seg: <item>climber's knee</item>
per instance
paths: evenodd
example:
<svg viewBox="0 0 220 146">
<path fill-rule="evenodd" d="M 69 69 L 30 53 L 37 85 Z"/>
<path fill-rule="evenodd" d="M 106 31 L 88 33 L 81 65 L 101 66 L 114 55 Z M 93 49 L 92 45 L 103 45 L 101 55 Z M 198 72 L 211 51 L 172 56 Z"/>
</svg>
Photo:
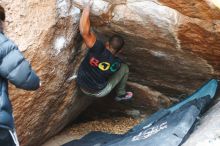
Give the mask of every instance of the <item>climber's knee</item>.
<svg viewBox="0 0 220 146">
<path fill-rule="evenodd" d="M 122 69 L 124 73 L 129 73 L 129 68 L 127 64 L 122 63 L 121 65 L 121 69 Z"/>
</svg>

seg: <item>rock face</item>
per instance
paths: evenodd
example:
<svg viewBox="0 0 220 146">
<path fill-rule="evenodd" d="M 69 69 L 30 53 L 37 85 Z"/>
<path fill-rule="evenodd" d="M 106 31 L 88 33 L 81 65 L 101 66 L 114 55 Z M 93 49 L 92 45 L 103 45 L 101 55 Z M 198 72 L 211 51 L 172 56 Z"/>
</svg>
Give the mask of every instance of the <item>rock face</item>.
<svg viewBox="0 0 220 146">
<path fill-rule="evenodd" d="M 203 117 L 200 123 L 200 124 L 195 131 L 183 145 L 184 146 L 219 146 L 220 144 L 220 138 L 219 134 L 220 134 L 219 128 L 220 130 L 220 125 L 218 124 L 220 121 L 219 116 L 220 118 L 220 102 L 218 102 L 215 106 L 210 109 L 207 114 Z"/>
<path fill-rule="evenodd" d="M 47 1 L 37 0 L 26 1 L 4 0 L 0 0 L 1 4 L 5 7 L 7 13 L 6 32 L 7 35 L 18 44 L 20 49 L 25 52 L 25 56 L 29 60 L 40 77 L 42 82 L 42 88 L 35 92 L 26 92 L 16 89 L 13 86 L 10 90 L 10 95 L 13 105 L 16 125 L 18 136 L 22 146 L 38 146 L 50 137 L 61 130 L 88 105 L 90 101 L 84 97 L 79 95 L 77 89 L 74 77 L 80 61 L 83 55 L 83 51 L 79 50 L 79 46 L 81 42 L 78 32 L 78 25 L 76 22 L 79 13 L 79 9 L 73 9 L 71 4 L 64 1 L 45 0 Z"/>
<path fill-rule="evenodd" d="M 147 0 L 143 1 L 135 0 L 95 0 L 92 10 L 92 24 L 97 35 L 105 40 L 112 34 L 116 33 L 121 35 L 125 38 L 126 44 L 124 51 L 121 53 L 121 57 L 130 65 L 130 76 L 129 80 L 133 82 L 135 86 L 138 84 L 137 92 L 141 94 L 141 89 L 145 90 L 149 87 L 157 92 L 161 92 L 158 97 L 174 96 L 184 93 L 189 93 L 198 87 L 205 81 L 212 77 L 219 77 L 220 73 L 220 63 L 219 59 L 220 55 L 220 10 L 213 4 L 207 1 L 193 0 Z M 74 79 L 79 65 L 86 51 L 80 47 L 82 42 L 79 34 L 78 25 L 80 10 L 83 6 L 86 0 L 34 0 L 28 1 L 16 0 L 0 0 L 0 4 L 4 6 L 7 12 L 6 33 L 11 39 L 15 41 L 36 70 L 42 81 L 42 88 L 35 92 L 25 92 L 11 87 L 10 94 L 14 109 L 15 118 L 18 135 L 21 145 L 28 146 L 37 146 L 43 143 L 44 141 L 58 132 L 79 114 L 90 102 L 88 98 L 81 95 L 78 90 Z M 148 103 L 159 104 L 154 100 Z"/>
</svg>

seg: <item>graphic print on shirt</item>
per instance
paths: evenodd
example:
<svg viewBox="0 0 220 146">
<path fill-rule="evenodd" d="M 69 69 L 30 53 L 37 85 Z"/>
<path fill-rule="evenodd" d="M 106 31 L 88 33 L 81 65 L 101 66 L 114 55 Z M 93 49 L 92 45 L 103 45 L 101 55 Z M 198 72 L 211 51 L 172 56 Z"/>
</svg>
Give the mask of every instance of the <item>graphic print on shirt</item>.
<svg viewBox="0 0 220 146">
<path fill-rule="evenodd" d="M 98 67 L 101 71 L 105 71 L 110 70 L 112 72 L 116 72 L 118 68 L 120 65 L 119 61 L 118 63 L 117 61 L 111 64 L 108 62 L 101 62 L 97 59 L 95 57 L 91 57 L 89 62 L 91 66 L 96 67 Z"/>
</svg>

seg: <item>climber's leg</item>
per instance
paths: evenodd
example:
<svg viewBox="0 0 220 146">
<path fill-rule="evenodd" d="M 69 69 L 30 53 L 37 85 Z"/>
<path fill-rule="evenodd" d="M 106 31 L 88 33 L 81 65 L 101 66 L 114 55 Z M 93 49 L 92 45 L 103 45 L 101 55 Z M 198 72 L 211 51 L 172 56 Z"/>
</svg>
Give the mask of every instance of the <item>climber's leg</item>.
<svg viewBox="0 0 220 146">
<path fill-rule="evenodd" d="M 129 69 L 127 65 L 125 64 L 123 64 L 122 67 L 122 71 L 123 75 L 121 79 L 117 85 L 116 88 L 116 96 L 115 100 L 120 101 L 124 100 L 128 100 L 132 98 L 133 97 L 133 93 L 131 92 L 126 92 L 126 84 L 128 79 Z M 115 77 L 113 76 L 113 82 L 115 80 L 114 78 L 118 78 L 115 76 Z"/>
<path fill-rule="evenodd" d="M 116 95 L 119 96 L 126 94 L 126 84 L 128 79 L 129 69 L 127 64 L 122 64 L 120 70 L 113 75 L 110 79 L 108 83 L 109 84 L 110 84 L 114 87 L 116 87 Z"/>
</svg>

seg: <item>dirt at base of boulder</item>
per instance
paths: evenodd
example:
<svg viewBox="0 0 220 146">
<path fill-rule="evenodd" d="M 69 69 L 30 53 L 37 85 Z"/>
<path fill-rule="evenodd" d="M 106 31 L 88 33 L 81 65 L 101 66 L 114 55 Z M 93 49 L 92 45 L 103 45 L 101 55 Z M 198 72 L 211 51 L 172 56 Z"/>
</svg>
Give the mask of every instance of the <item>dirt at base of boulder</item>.
<svg viewBox="0 0 220 146">
<path fill-rule="evenodd" d="M 139 119 L 135 119 L 124 117 L 117 117 L 119 118 L 109 119 L 104 119 L 96 121 L 91 121 L 87 123 L 82 123 L 78 125 L 74 125 L 70 130 L 71 133 L 74 134 L 76 133 L 81 134 L 93 131 L 100 131 L 117 134 L 122 134 L 126 132 L 132 128 L 134 126 L 138 124 L 141 120 Z"/>
<path fill-rule="evenodd" d="M 92 131 L 100 131 L 117 134 L 121 134 L 125 133 L 136 125 L 141 122 L 142 119 L 135 119 L 128 117 L 112 117 L 111 119 L 107 118 L 108 119 L 97 119 L 97 120 L 80 123 L 74 124 L 68 127 L 62 132 L 58 135 L 52 138 L 42 146 L 59 146 L 70 141 L 74 139 L 79 139 L 85 135 Z"/>
</svg>

